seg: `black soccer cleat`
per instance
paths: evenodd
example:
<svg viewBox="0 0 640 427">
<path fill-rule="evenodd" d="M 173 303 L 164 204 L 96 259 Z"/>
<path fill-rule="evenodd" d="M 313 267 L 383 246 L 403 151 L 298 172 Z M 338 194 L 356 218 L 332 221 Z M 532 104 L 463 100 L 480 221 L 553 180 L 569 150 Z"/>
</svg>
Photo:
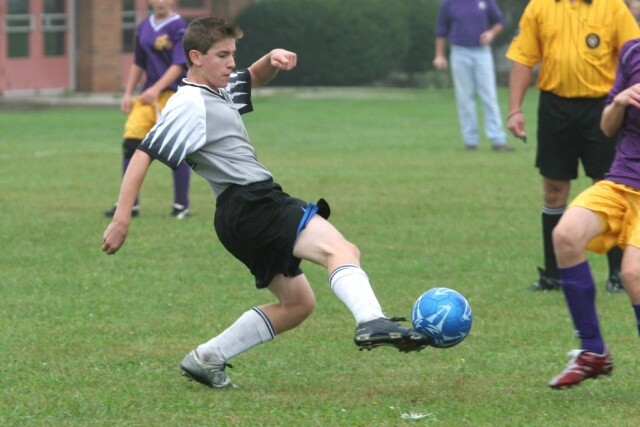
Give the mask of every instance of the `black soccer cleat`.
<svg viewBox="0 0 640 427">
<path fill-rule="evenodd" d="M 606 283 L 606 291 L 609 293 L 623 293 L 625 292 L 620 271 L 616 271 L 609 277 Z"/>
<path fill-rule="evenodd" d="M 104 216 L 109 217 L 113 217 L 115 213 L 117 207 L 116 203 L 113 207 L 105 211 L 104 212 Z M 131 212 L 131 217 L 135 217 L 139 216 L 140 212 L 140 206 L 138 205 L 134 205 Z"/>
<path fill-rule="evenodd" d="M 387 318 L 381 317 L 376 319 L 359 324 L 356 328 L 354 339 L 355 344 L 362 350 L 370 350 L 377 347 L 384 346 L 392 346 L 403 352 L 420 351 L 429 345 L 429 340 L 427 336 L 413 330 L 400 326 L 396 321 L 405 321 L 405 318 Z"/>
<path fill-rule="evenodd" d="M 542 268 L 538 267 L 539 279 L 533 285 L 531 289 L 533 291 L 552 291 L 561 289 L 561 285 L 560 280 L 551 276 Z"/>
<path fill-rule="evenodd" d="M 190 211 L 189 208 L 179 204 L 174 203 L 170 215 L 171 216 L 179 220 L 180 220 L 184 219 L 190 215 Z"/>
</svg>

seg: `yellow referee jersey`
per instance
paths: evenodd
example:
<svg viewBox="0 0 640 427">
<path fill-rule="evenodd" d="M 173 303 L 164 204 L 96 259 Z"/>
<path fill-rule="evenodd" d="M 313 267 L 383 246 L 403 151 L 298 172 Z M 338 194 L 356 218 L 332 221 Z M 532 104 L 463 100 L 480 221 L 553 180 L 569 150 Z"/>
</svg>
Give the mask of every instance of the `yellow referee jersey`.
<svg viewBox="0 0 640 427">
<path fill-rule="evenodd" d="M 620 49 L 625 42 L 631 39 L 640 37 L 640 29 L 623 0 L 530 0 L 519 22 L 519 28 L 506 54 L 507 58 L 515 62 L 531 67 L 541 64 L 536 86 L 541 90 L 550 92 L 563 97 L 584 97 L 591 98 L 605 96 L 613 84 Z"/>
</svg>

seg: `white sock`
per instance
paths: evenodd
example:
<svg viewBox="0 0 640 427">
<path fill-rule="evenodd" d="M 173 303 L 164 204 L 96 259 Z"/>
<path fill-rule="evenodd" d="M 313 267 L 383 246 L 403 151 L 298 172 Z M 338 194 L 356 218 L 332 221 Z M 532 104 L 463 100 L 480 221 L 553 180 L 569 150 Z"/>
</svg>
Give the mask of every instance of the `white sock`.
<svg viewBox="0 0 640 427">
<path fill-rule="evenodd" d="M 384 316 L 380 305 L 372 289 L 367 275 L 361 268 L 355 265 L 344 265 L 335 269 L 331 274 L 329 280 L 332 290 L 343 303 L 349 308 L 358 324 Z"/>
<path fill-rule="evenodd" d="M 252 348 L 257 345 L 272 340 L 276 335 L 270 322 L 263 312 L 259 309 L 255 307 L 241 315 L 234 323 L 221 333 L 207 342 L 198 346 L 197 351 L 199 358 L 206 363 L 223 363 L 239 354 Z M 224 360 L 218 360 L 221 355 Z"/>
</svg>

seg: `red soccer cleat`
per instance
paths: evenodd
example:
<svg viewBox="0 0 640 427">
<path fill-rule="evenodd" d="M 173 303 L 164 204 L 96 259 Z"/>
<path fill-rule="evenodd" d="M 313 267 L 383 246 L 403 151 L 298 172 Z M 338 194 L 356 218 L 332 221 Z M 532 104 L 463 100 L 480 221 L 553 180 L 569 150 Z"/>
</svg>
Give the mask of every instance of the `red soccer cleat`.
<svg viewBox="0 0 640 427">
<path fill-rule="evenodd" d="M 569 361 L 564 371 L 550 381 L 549 386 L 555 389 L 569 388 L 589 378 L 596 378 L 601 375 L 610 375 L 613 369 L 613 360 L 608 350 L 602 355 L 578 349 L 568 352 Z"/>
</svg>

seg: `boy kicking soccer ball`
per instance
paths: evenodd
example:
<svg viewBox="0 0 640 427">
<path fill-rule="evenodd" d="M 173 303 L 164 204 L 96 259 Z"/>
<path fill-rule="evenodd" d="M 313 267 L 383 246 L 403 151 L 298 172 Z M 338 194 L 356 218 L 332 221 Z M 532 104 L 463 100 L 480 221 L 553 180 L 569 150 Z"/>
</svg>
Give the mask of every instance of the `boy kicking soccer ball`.
<svg viewBox="0 0 640 427">
<path fill-rule="evenodd" d="M 158 122 L 138 147 L 123 178 L 117 208 L 112 221 L 104 233 L 102 250 L 108 254 L 115 254 L 123 244 L 128 232 L 133 204 L 152 160 L 157 159 L 174 169 L 185 160 L 194 171 L 208 181 L 216 197 L 215 230 L 224 247 L 250 269 L 258 288 L 266 288 L 274 294 L 278 301 L 249 309 L 225 330 L 187 354 L 180 365 L 183 375 L 212 387 L 221 388 L 233 385 L 224 370 L 231 358 L 299 325 L 310 315 L 316 304 L 315 296 L 307 279 L 300 269 L 300 260 L 304 259 L 326 267 L 331 289 L 352 313 L 356 320 L 355 344 L 361 349 L 370 349 L 384 345 L 392 346 L 403 352 L 418 351 L 428 346 L 428 337 L 398 324 L 384 315 L 366 274 L 360 267 L 360 252 L 328 220 L 329 206 L 322 198 L 316 205 L 291 197 L 273 180 L 273 176 L 258 160 L 239 114 L 252 111 L 251 88 L 266 85 L 280 70 L 287 71 L 296 67 L 297 54 L 283 49 L 274 49 L 244 70 L 235 70 L 236 41 L 244 35 L 241 29 L 218 17 L 204 17 L 191 21 L 184 36 L 183 43 L 189 69 L 183 84 L 169 102 Z"/>
</svg>

